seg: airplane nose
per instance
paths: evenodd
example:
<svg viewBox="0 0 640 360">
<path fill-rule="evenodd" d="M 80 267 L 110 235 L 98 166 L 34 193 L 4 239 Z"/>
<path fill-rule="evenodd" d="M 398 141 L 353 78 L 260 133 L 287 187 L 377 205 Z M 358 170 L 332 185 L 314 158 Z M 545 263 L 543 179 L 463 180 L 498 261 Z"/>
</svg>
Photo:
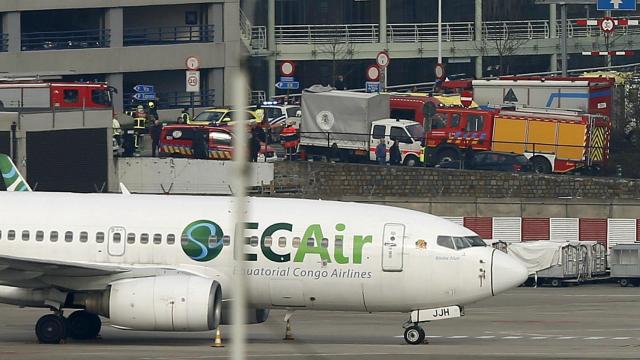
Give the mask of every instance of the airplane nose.
<svg viewBox="0 0 640 360">
<path fill-rule="evenodd" d="M 494 249 L 492 259 L 492 295 L 496 295 L 507 290 L 518 286 L 525 282 L 528 277 L 528 270 L 522 262 L 515 258 L 501 251 Z"/>
</svg>

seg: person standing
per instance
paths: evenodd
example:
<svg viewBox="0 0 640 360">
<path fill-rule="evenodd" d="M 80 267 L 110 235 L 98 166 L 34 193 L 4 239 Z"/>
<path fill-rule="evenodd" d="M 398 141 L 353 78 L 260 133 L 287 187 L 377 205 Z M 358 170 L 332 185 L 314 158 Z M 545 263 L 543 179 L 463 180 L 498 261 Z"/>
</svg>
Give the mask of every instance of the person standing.
<svg viewBox="0 0 640 360">
<path fill-rule="evenodd" d="M 343 75 L 338 75 L 335 82 L 335 88 L 338 90 L 346 90 L 346 85 L 345 87 L 344 79 Z"/>
<path fill-rule="evenodd" d="M 177 120 L 178 124 L 189 124 L 191 121 L 191 117 L 189 113 L 188 108 L 183 108 L 183 109 Z"/>
<path fill-rule="evenodd" d="M 152 157 L 156 157 L 156 154 L 159 146 L 159 142 L 162 130 L 162 126 L 159 121 L 160 120 L 155 120 L 153 125 L 150 130 L 150 133 L 152 141 Z"/>
<path fill-rule="evenodd" d="M 393 141 L 393 143 L 389 150 L 390 160 L 390 165 L 400 165 L 401 161 L 401 153 L 399 147 L 399 143 L 397 139 Z"/>
<path fill-rule="evenodd" d="M 381 139 L 378 145 L 376 146 L 375 151 L 376 159 L 379 165 L 385 165 L 386 163 L 386 151 L 387 153 L 386 145 L 384 139 Z"/>
<path fill-rule="evenodd" d="M 258 157 L 262 143 L 266 142 L 266 136 L 264 131 L 260 125 L 256 123 L 256 125 L 252 127 L 250 143 L 250 162 L 257 162 Z"/>
<path fill-rule="evenodd" d="M 285 150 L 285 160 L 293 160 L 294 154 L 298 151 L 296 151 L 299 141 L 299 139 L 296 128 L 293 125 L 292 121 L 288 121 L 286 126 L 283 130 L 281 134 L 281 139 L 283 147 Z"/>
</svg>

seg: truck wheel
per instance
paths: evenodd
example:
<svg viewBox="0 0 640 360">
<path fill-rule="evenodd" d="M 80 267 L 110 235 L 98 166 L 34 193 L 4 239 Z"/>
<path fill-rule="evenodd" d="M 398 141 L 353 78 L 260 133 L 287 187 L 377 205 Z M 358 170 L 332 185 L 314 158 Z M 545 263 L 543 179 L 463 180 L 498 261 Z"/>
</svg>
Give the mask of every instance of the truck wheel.
<svg viewBox="0 0 640 360">
<path fill-rule="evenodd" d="M 619 280 L 619 283 L 621 287 L 626 287 L 630 285 L 629 279 L 624 278 Z"/>
<path fill-rule="evenodd" d="M 437 162 L 438 164 L 444 161 L 457 161 L 461 158 L 458 152 L 452 149 L 445 149 L 438 152 L 437 157 Z"/>
<path fill-rule="evenodd" d="M 419 163 L 419 162 L 418 158 L 412 155 L 409 155 L 405 157 L 404 164 L 405 166 L 414 167 L 418 165 Z"/>
<path fill-rule="evenodd" d="M 535 173 L 542 174 L 547 174 L 551 173 L 552 167 L 551 169 L 551 165 L 549 162 L 545 157 L 539 156 L 535 156 L 530 160 L 532 165 L 532 168 Z"/>
</svg>

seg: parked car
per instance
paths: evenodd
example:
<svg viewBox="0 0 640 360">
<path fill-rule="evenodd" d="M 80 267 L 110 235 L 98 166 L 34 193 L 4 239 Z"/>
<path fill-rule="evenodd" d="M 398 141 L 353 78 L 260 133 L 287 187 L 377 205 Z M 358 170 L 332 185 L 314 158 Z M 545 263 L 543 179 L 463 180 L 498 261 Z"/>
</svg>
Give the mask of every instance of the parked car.
<svg viewBox="0 0 640 360">
<path fill-rule="evenodd" d="M 179 125 L 168 125 L 163 127 L 160 138 L 159 149 L 159 155 L 162 157 L 177 157 L 190 158 L 195 157 L 194 153 L 193 140 L 197 132 L 207 132 L 208 159 L 217 160 L 231 160 L 233 155 L 233 135 L 231 131 L 223 127 L 207 126 Z M 272 147 L 268 146 L 261 149 L 258 157 L 258 162 L 273 162 L 277 161 L 277 156 L 275 151 Z"/>
<path fill-rule="evenodd" d="M 228 108 L 213 108 L 205 110 L 199 114 L 189 122 L 189 125 L 212 126 L 227 126 L 233 124 L 232 120 L 237 116 L 239 116 L 244 120 L 248 120 L 251 122 L 256 122 L 256 116 L 253 111 L 243 110 L 232 110 Z"/>
<path fill-rule="evenodd" d="M 485 151 L 483 152 L 475 153 L 470 161 L 465 164 L 465 160 L 448 161 L 444 161 L 435 166 L 439 168 L 450 169 L 487 170 L 509 172 L 528 172 L 532 171 L 532 167 L 529 161 L 524 155 L 513 153 L 503 152 Z"/>
</svg>

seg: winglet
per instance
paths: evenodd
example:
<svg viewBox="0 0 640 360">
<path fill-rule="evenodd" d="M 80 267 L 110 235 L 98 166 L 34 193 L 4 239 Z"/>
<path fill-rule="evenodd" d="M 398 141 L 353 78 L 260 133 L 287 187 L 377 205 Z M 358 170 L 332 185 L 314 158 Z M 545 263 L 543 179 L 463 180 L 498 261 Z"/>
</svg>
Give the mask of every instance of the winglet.
<svg viewBox="0 0 640 360">
<path fill-rule="evenodd" d="M 32 191 L 25 179 L 22 176 L 13 162 L 10 157 L 5 154 L 0 153 L 0 172 L 4 181 L 7 191 Z"/>
<path fill-rule="evenodd" d="M 123 183 L 119 183 L 121 192 L 124 195 L 129 195 L 131 194 L 129 190 L 127 188 Z"/>
</svg>

